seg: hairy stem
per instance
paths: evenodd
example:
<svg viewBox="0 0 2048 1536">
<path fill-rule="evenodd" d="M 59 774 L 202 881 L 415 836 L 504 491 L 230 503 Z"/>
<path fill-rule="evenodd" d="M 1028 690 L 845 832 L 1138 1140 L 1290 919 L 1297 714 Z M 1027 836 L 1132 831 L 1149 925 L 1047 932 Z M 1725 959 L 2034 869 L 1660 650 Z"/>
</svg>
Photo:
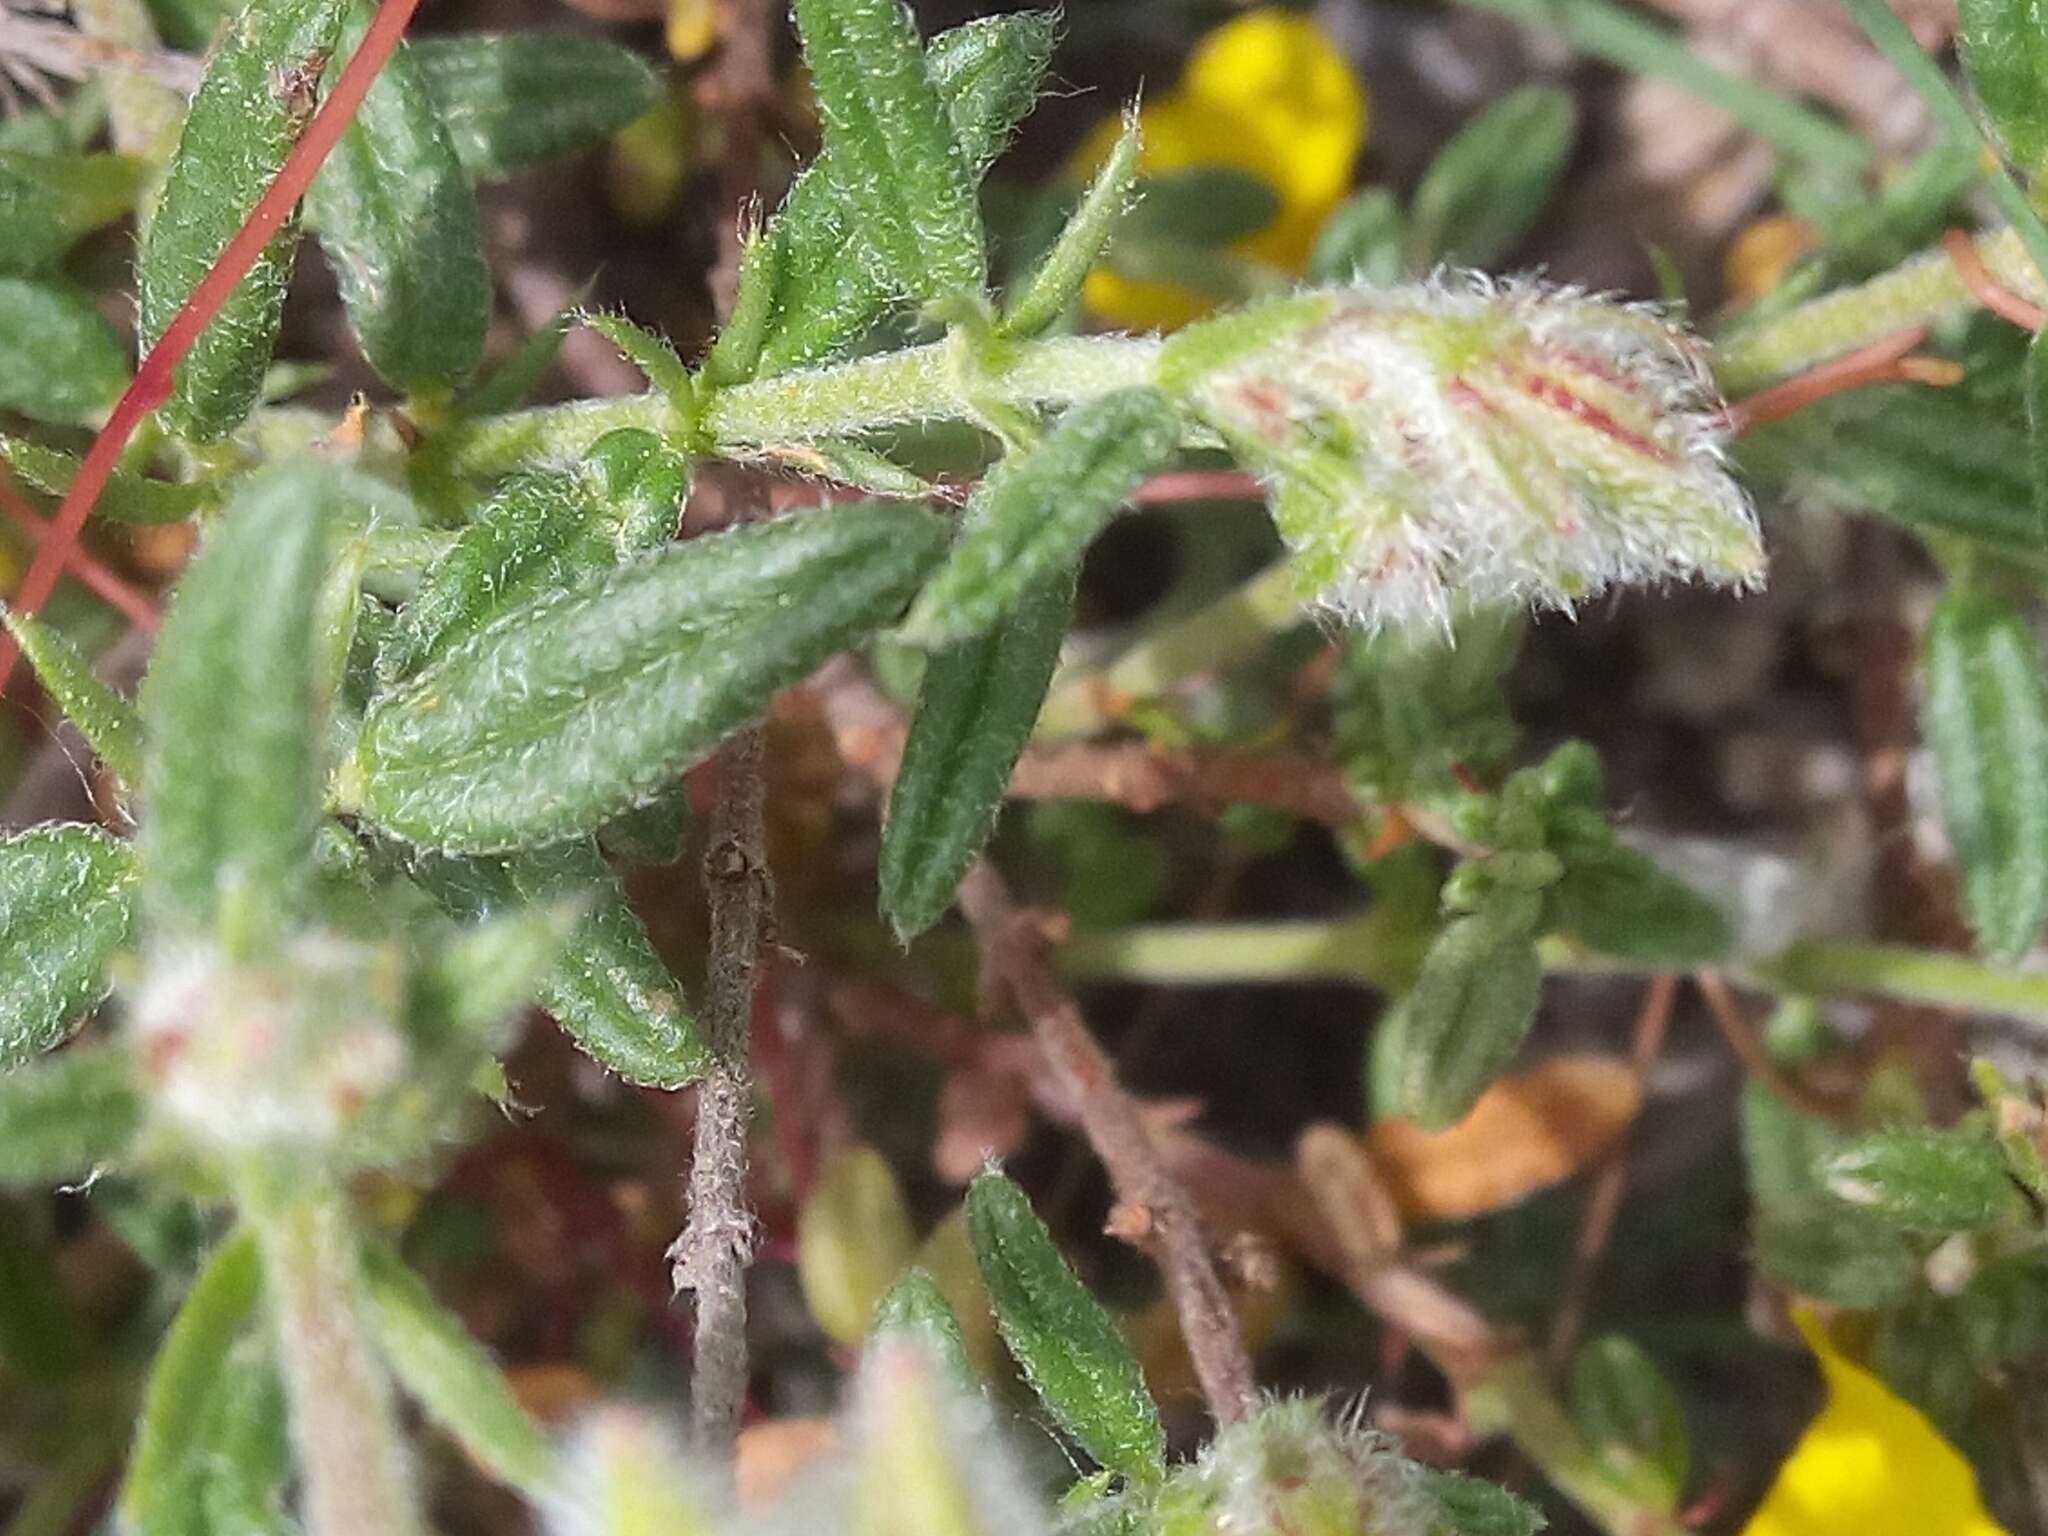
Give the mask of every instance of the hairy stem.
<svg viewBox="0 0 2048 1536">
<path fill-rule="evenodd" d="M 1178 1316 L 1207 1404 L 1220 1424 L 1247 1419 L 1259 1404 L 1256 1382 L 1232 1306 L 1216 1268 L 1193 1201 L 1169 1171 L 1133 1100 L 1117 1080 L 1114 1066 L 1091 1035 L 1074 1002 L 1048 966 L 1030 916 L 1017 912 L 999 874 L 984 861 L 962 883 L 959 902 L 980 943 L 986 981 L 1005 988 L 1025 1017 L 1042 1052 L 1075 1101 L 1084 1134 L 1105 1165 L 1119 1201 L 1140 1216 Z"/>
<path fill-rule="evenodd" d="M 256 1218 L 282 1371 L 288 1395 L 292 1438 L 303 1483 L 304 1526 L 309 1536 L 423 1536 L 424 1530 L 408 1459 L 395 1418 L 390 1385 L 360 1322 L 356 1238 L 342 1194 L 332 1190 L 301 1194 Z"/>
<path fill-rule="evenodd" d="M 703 870 L 710 912 L 710 950 L 702 1020 L 715 1060 L 699 1088 L 687 1224 L 670 1249 L 674 1290 L 695 1293 L 692 1383 L 692 1428 L 699 1453 L 730 1473 L 747 1382 L 746 1272 L 753 1253 L 754 1225 L 745 1194 L 752 1085 L 748 1062 L 748 1040 L 758 963 L 773 897 L 765 846 L 761 732 L 754 727 L 731 739 L 719 757 L 717 798 Z"/>
</svg>

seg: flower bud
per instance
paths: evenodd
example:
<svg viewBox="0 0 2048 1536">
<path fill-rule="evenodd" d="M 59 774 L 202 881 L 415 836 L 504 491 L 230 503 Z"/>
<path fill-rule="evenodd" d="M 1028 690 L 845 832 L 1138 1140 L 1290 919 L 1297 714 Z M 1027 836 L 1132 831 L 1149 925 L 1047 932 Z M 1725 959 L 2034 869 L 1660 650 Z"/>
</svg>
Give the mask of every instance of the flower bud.
<svg viewBox="0 0 2048 1536">
<path fill-rule="evenodd" d="M 1566 610 L 1613 584 L 1687 578 L 1743 587 L 1759 580 L 1764 562 L 1754 511 L 1722 461 L 1725 422 L 1696 342 L 1649 310 L 1537 285 L 1470 277 L 1384 290 L 1317 290 L 1194 328 L 1168 344 L 1160 374 L 1273 490 L 1274 515 L 1307 591 L 1348 619 L 1371 626 L 1425 622 L 1442 627 L 1472 605 L 1515 603 Z"/>
</svg>

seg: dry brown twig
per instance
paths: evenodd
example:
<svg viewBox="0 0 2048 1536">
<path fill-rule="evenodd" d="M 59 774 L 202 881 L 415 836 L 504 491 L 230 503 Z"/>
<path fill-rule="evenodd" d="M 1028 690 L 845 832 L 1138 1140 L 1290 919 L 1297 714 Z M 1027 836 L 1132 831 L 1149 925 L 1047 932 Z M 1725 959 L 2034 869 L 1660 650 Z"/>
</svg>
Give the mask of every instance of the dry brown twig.
<svg viewBox="0 0 2048 1536">
<path fill-rule="evenodd" d="M 1159 1264 L 1208 1405 L 1220 1424 L 1239 1422 L 1256 1410 L 1259 1393 L 1237 1320 L 1192 1199 L 1168 1169 L 1133 1100 L 1117 1080 L 1114 1067 L 1090 1033 L 1076 1005 L 1047 962 L 1043 924 L 1015 907 L 1001 876 L 986 862 L 977 865 L 962 884 L 959 900 L 980 947 L 985 990 L 1007 994 L 1025 1018 L 1048 1061 L 1074 1097 L 1082 1129 L 1108 1171 L 1119 1206 L 1144 1212 L 1145 1246 Z"/>
</svg>

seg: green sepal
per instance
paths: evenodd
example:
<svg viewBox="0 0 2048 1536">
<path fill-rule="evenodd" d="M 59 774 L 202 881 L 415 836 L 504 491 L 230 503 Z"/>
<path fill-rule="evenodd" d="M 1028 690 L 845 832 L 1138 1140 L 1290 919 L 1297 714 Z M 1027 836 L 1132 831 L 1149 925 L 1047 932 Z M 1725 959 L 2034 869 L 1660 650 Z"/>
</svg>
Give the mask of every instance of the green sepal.
<svg viewBox="0 0 2048 1536">
<path fill-rule="evenodd" d="M 929 73 L 912 16 L 900 0 L 793 0 L 792 8 L 823 118 L 825 141 L 840 164 L 840 183 L 886 270 L 909 296 L 927 303 L 981 292 L 987 283 L 984 244 L 975 178 Z"/>
<path fill-rule="evenodd" d="M 1021 1188 L 993 1168 L 975 1177 L 964 1203 L 970 1237 L 1004 1342 L 1036 1393 L 1063 1429 L 1103 1467 L 1144 1485 L 1157 1481 L 1164 1471 L 1165 1435 L 1139 1365 L 1111 1317 L 1071 1270 Z"/>
<path fill-rule="evenodd" d="M 130 941 L 137 869 L 131 847 L 94 826 L 54 823 L 0 838 L 0 1071 L 16 1067 L 60 1045 L 110 991 L 109 962 Z"/>
<path fill-rule="evenodd" d="M 162 937 L 213 935 L 238 957 L 263 955 L 306 910 L 320 802 L 323 697 L 318 640 L 310 618 L 325 582 L 342 508 L 353 505 L 339 471 L 304 460 L 249 480 L 205 538 L 175 590 L 139 699 L 146 735 L 143 796 L 150 809 L 141 829 L 146 905 Z"/>
<path fill-rule="evenodd" d="M 460 1320 L 436 1301 L 421 1278 L 385 1247 L 369 1244 L 362 1254 L 361 1278 L 369 1328 L 402 1388 L 421 1404 L 430 1418 L 450 1433 L 472 1459 L 505 1484 L 533 1497 L 543 1492 L 549 1483 L 555 1457 L 546 1434 L 515 1397 L 502 1372 Z"/>
<path fill-rule="evenodd" d="M 23 278 L 0 276 L 0 409 L 61 426 L 79 424 L 108 409 L 125 389 L 130 377 L 124 347 L 88 292 L 62 277 Z"/>
<path fill-rule="evenodd" d="M 479 33 L 423 39 L 409 45 L 414 67 L 435 99 L 451 145 L 466 172 L 477 181 L 500 181 L 538 164 L 597 145 L 647 110 L 661 96 L 661 79 L 641 57 L 611 42 L 562 32 L 538 30 L 503 34 Z"/>
<path fill-rule="evenodd" d="M 1142 144 L 1136 113 L 1127 113 L 1121 134 L 1049 250 L 1017 293 L 1007 302 L 1001 325 L 1004 336 L 1031 337 L 1048 329 L 1065 316 L 1076 301 L 1090 269 L 1095 265 L 1131 204 Z"/>
<path fill-rule="evenodd" d="M 1922 727 L 1936 770 L 1943 817 L 1961 874 L 1963 909 L 1982 948 L 1999 957 L 2016 958 L 2030 949 L 2048 916 L 2048 691 L 2034 637 L 2022 615 L 2003 596 L 1960 583 L 1944 596 L 1927 631 Z"/>
<path fill-rule="evenodd" d="M 1156 389 L 1137 388 L 1114 392 L 1073 406 L 1037 446 L 1008 456 L 985 477 L 963 513 L 961 531 L 946 562 L 920 593 L 904 628 L 904 638 L 928 648 L 946 647 L 985 632 L 1018 606 L 1027 591 L 1056 573 L 1072 569 L 1090 542 L 1150 473 L 1171 459 L 1179 444 L 1180 418 L 1170 401 Z"/>
<path fill-rule="evenodd" d="M 993 829 L 1011 775 L 1043 704 L 1073 611 L 1077 570 L 1070 568 L 1040 579 L 990 631 L 933 653 L 927 664 L 883 828 L 879 865 L 881 911 L 905 942 L 938 922 Z"/>
<path fill-rule="evenodd" d="M 333 270 L 356 338 L 373 368 L 389 383 L 402 389 L 451 384 L 471 374 L 482 357 L 491 308 L 491 287 L 476 196 L 443 125 L 438 106 L 406 43 L 401 42 L 380 71 L 349 127 L 317 174 L 306 196 L 306 215 Z M 365 0 L 353 0 L 342 33 L 342 52 L 353 53 L 372 13 Z"/>
<path fill-rule="evenodd" d="M 450 914 L 471 921 L 545 902 L 575 902 L 583 914 L 535 989 L 538 1003 L 589 1056 L 633 1084 L 675 1089 L 699 1079 L 710 1061 L 708 1049 L 686 1007 L 681 986 L 661 961 L 617 878 L 588 842 L 575 842 L 542 852 L 503 858 L 458 858 L 416 851 L 404 855 L 407 873 Z"/>
<path fill-rule="evenodd" d="M 479 633 L 372 703 L 342 786 L 344 797 L 373 822 L 408 841 L 453 852 L 498 852 L 546 845 L 588 832 L 655 795 L 829 656 L 891 622 L 941 553 L 944 524 L 920 509 L 869 502 L 836 506 L 689 541 L 525 606 Z"/>
<path fill-rule="evenodd" d="M 139 332 L 146 353 L 213 265 L 276 175 L 311 114 L 313 85 L 303 72 L 326 57 L 335 41 L 342 0 L 251 0 L 217 45 L 186 119 L 139 261 Z M 256 402 L 277 335 L 298 232 L 292 220 L 271 241 L 181 362 L 162 418 L 173 430 L 202 442 L 217 439 L 239 424 Z"/>
<path fill-rule="evenodd" d="M 1533 1022 L 1541 988 L 1542 966 L 1526 925 L 1491 909 L 1451 921 L 1431 945 L 1416 985 L 1402 1002 L 1395 1079 L 1399 1112 L 1428 1130 L 1440 1130 L 1460 1120 L 1512 1059 Z"/>
<path fill-rule="evenodd" d="M 1570 155 L 1576 128 L 1576 110 L 1571 93 L 1555 86 L 1528 86 L 1506 95 L 1461 129 L 1434 159 L 1411 198 L 1406 245 L 1409 271 L 1423 274 L 1442 263 L 1485 270 L 1507 255 L 1543 210 Z"/>
<path fill-rule="evenodd" d="M 142 726 L 134 704 L 96 676 L 89 662 L 63 633 L 40 618 L 0 607 L 0 619 L 36 673 L 37 681 L 122 786 L 131 789 L 140 784 L 144 758 Z"/>
</svg>

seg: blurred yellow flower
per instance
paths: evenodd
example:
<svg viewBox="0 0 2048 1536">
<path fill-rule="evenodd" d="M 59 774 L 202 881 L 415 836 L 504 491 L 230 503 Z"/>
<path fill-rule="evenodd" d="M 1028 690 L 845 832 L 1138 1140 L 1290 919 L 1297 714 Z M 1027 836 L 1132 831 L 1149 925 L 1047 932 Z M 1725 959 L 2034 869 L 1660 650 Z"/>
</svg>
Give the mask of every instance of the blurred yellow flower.
<svg viewBox="0 0 2048 1536">
<path fill-rule="evenodd" d="M 1795 1446 L 1743 1536 L 2007 1536 L 1983 1506 L 1973 1469 L 1920 1412 L 1890 1391 L 1875 1375 L 1846 1358 L 1811 1314 L 1795 1309 L 1794 1319 L 1820 1363 L 1827 1394 L 1826 1404 Z"/>
<path fill-rule="evenodd" d="M 1294 275 L 1304 271 L 1318 228 L 1347 193 L 1369 120 L 1365 95 L 1344 57 L 1311 19 L 1277 7 L 1248 11 L 1207 34 L 1191 54 L 1175 91 L 1141 106 L 1141 173 L 1152 176 L 1203 168 L 1241 171 L 1265 183 L 1278 198 L 1278 212 L 1269 224 L 1229 249 Z M 1084 296 L 1091 311 L 1128 329 L 1165 329 L 1188 323 L 1212 307 L 1203 295 L 1177 284 L 1128 278 L 1100 268 L 1088 278 Z M 1108 155 L 1122 125 L 1110 118 L 1085 142 L 1078 159 L 1090 172 Z"/>
</svg>

